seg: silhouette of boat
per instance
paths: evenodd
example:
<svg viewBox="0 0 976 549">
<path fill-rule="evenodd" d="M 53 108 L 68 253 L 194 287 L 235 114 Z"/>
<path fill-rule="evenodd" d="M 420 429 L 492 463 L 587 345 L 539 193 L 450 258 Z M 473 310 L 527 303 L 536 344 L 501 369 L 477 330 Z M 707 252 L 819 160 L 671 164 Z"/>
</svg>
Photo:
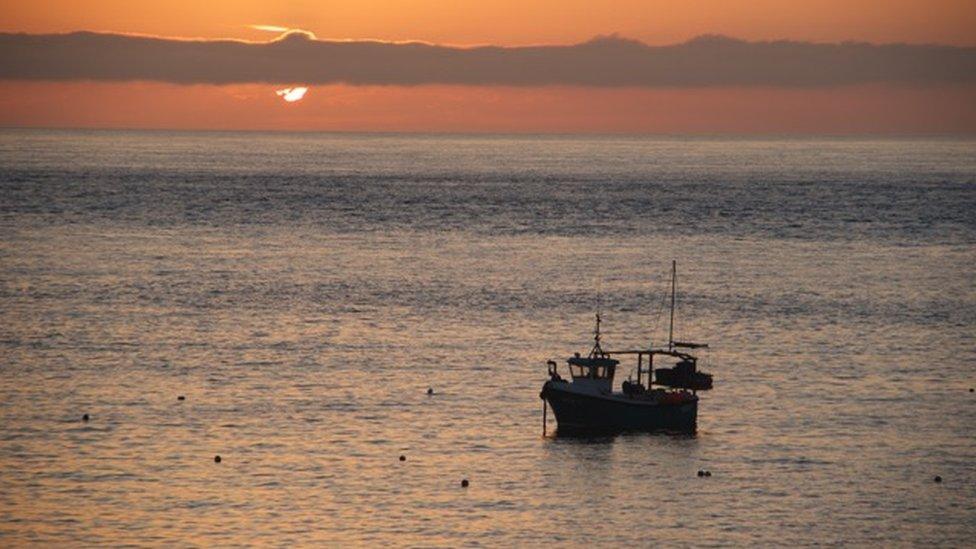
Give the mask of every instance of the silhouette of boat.
<svg viewBox="0 0 976 549">
<path fill-rule="evenodd" d="M 571 380 L 562 379 L 554 361 L 547 361 L 549 380 L 544 384 L 540 396 L 544 400 L 543 418 L 545 432 L 546 404 L 552 407 L 561 434 L 570 433 L 636 431 L 661 431 L 695 433 L 697 425 L 698 391 L 712 390 L 712 375 L 697 370 L 698 358 L 689 351 L 706 348 L 708 344 L 673 341 L 676 283 L 676 262 L 672 262 L 672 270 L 669 338 L 667 347 L 614 351 L 603 351 L 600 341 L 600 313 L 596 315 L 595 343 L 585 358 L 578 353 L 567 360 Z M 613 379 L 620 361 L 615 358 L 624 355 L 637 356 L 637 379 L 624 381 L 619 392 L 613 391 Z M 673 367 L 655 368 L 655 359 L 674 360 Z"/>
</svg>

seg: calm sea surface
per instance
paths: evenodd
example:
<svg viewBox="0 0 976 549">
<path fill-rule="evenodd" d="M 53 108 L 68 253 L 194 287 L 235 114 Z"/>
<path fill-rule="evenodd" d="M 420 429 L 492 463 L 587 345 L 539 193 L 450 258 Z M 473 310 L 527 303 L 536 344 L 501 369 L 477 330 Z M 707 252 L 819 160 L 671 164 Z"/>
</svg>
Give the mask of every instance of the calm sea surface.
<svg viewBox="0 0 976 549">
<path fill-rule="evenodd" d="M 976 538 L 976 251 L 976 140 L 724 139 L 21 131 L 0 131 L 0 545 L 203 545 L 581 546 L 854 544 L 971 546 Z M 600 295 L 606 348 L 632 347 L 666 339 L 665 293 L 671 259 L 679 261 L 677 335 L 712 344 L 705 369 L 715 374 L 716 389 L 702 396 L 697 437 L 638 434 L 587 440 L 540 436 L 545 361 L 587 350 Z"/>
</svg>

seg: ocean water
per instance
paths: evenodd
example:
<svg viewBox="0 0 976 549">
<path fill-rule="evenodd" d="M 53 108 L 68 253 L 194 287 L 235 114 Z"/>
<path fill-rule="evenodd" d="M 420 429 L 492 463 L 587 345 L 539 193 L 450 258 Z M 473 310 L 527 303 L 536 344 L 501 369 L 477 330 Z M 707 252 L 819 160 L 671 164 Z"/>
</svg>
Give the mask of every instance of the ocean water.
<svg viewBox="0 0 976 549">
<path fill-rule="evenodd" d="M 960 139 L 697 138 L 118 132 L 0 131 L 0 545 L 313 545 L 428 546 L 971 545 L 976 537 L 976 371 L 976 141 Z M 678 336 L 711 344 L 704 368 L 715 375 L 715 390 L 702 394 L 697 435 L 633 434 L 587 439 L 541 435 L 544 362 L 588 350 L 596 307 L 602 308 L 605 348 L 661 343 L 666 337 L 666 294 L 671 259 L 678 260 Z"/>
</svg>

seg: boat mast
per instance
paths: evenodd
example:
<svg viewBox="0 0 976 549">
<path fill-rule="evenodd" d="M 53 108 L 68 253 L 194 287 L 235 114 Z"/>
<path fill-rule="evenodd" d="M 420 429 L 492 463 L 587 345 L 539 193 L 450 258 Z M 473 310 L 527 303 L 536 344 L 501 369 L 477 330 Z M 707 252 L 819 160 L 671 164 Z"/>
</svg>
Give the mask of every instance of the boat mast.
<svg viewBox="0 0 976 549">
<path fill-rule="evenodd" d="M 673 350 L 674 346 L 673 334 L 675 306 L 676 286 L 676 260 L 672 260 L 672 280 L 671 297 L 670 316 L 669 337 L 668 344 L 669 350 Z"/>
<path fill-rule="evenodd" d="M 597 358 L 603 356 L 603 352 L 600 343 L 601 336 L 600 332 L 601 316 L 599 312 L 597 312 L 596 317 L 596 326 L 594 332 L 594 346 L 590 354 L 590 358 Z"/>
<path fill-rule="evenodd" d="M 596 324 L 594 335 L 595 335 L 595 347 L 599 349 L 600 337 L 600 328 L 602 308 L 602 290 L 598 292 L 597 301 Z"/>
<path fill-rule="evenodd" d="M 594 332 L 594 345 L 590 353 L 590 358 L 597 358 L 604 357 L 605 355 L 600 344 L 601 336 L 600 330 L 602 306 L 602 292 L 598 292 L 597 301 L 596 324 Z"/>
</svg>

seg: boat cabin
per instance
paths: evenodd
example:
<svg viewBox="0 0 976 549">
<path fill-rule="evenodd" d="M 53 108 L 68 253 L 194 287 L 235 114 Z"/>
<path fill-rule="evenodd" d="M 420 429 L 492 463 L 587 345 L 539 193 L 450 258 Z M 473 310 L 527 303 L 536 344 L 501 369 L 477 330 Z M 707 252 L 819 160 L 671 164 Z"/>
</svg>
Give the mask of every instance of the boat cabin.
<svg viewBox="0 0 976 549">
<path fill-rule="evenodd" d="M 580 357 L 578 353 L 573 357 L 567 360 L 574 384 L 579 384 L 583 386 L 588 386 L 594 390 L 611 392 L 616 367 L 620 361 L 608 357 L 600 356 Z"/>
</svg>

